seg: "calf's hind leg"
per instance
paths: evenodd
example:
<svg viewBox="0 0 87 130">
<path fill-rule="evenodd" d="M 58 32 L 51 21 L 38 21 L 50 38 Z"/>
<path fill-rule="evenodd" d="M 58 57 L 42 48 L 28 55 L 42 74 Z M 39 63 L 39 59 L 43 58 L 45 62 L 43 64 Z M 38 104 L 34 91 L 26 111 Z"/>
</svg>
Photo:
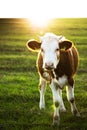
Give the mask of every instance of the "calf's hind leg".
<svg viewBox="0 0 87 130">
<path fill-rule="evenodd" d="M 70 102 L 71 110 L 74 115 L 79 117 L 80 115 L 80 113 L 79 113 L 75 103 L 74 92 L 74 86 L 69 85 L 66 87 L 67 97 L 68 101 Z"/>
</svg>

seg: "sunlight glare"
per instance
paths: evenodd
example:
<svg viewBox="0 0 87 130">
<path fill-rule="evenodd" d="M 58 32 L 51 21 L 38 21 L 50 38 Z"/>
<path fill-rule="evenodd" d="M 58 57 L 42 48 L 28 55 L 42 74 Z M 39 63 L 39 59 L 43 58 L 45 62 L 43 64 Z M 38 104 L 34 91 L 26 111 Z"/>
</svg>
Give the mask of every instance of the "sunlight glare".
<svg viewBox="0 0 87 130">
<path fill-rule="evenodd" d="M 39 27 L 41 28 L 46 27 L 49 21 L 49 18 L 44 17 L 40 18 L 42 17 L 33 17 L 29 18 L 29 20 L 32 26 Z"/>
</svg>

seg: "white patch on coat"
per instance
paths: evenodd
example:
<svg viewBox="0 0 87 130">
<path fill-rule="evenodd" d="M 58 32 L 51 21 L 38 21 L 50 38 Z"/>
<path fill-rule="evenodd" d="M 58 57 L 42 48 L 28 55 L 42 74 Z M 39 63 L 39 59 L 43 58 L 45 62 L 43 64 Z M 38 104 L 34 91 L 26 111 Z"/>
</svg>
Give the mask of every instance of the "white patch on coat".
<svg viewBox="0 0 87 130">
<path fill-rule="evenodd" d="M 68 80 L 66 75 L 64 75 L 58 79 L 59 84 L 62 88 L 66 83 L 67 85 Z"/>
<path fill-rule="evenodd" d="M 64 85 L 66 85 L 68 81 L 67 77 L 68 76 L 64 75 L 63 76 L 58 78 L 58 81 L 56 78 L 52 80 L 54 80 L 54 83 L 58 84 L 58 86 L 62 89 Z"/>
</svg>

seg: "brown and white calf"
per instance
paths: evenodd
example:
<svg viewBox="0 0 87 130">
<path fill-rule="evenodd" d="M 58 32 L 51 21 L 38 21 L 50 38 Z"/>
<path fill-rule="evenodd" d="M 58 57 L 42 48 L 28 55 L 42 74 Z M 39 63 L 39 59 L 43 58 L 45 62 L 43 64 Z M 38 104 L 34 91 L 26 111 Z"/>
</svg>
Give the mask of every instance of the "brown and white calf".
<svg viewBox="0 0 87 130">
<path fill-rule="evenodd" d="M 72 113 L 76 116 L 80 116 L 75 103 L 74 92 L 74 74 L 76 73 L 78 65 L 78 53 L 73 43 L 62 36 L 58 36 L 54 34 L 50 33 L 46 33 L 43 37 L 40 38 L 41 42 L 36 42 L 38 41 L 32 40 L 28 41 L 27 46 L 29 50 L 34 51 L 39 51 L 37 61 L 37 66 L 40 77 L 39 90 L 40 88 L 40 101 L 39 105 L 40 109 L 46 108 L 45 107 L 45 97 L 44 99 L 45 88 L 48 81 L 50 83 L 50 87 L 52 91 L 53 97 L 53 102 L 55 107 L 54 109 L 53 124 L 55 125 L 59 124 L 59 113 L 60 111 L 65 112 L 66 110 L 66 109 L 63 102 L 62 95 L 62 90 L 65 85 L 66 85 L 67 98 L 70 103 Z"/>
</svg>

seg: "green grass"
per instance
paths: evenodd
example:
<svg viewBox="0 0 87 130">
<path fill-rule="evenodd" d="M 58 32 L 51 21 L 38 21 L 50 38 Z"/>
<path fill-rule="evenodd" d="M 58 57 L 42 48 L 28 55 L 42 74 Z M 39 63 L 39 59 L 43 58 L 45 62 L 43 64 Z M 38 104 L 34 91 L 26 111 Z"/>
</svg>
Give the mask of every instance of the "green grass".
<svg viewBox="0 0 87 130">
<path fill-rule="evenodd" d="M 52 99 L 52 94 L 50 89 L 47 85 L 47 90 L 45 95 L 46 101 L 46 107 L 45 111 L 40 111 L 38 105 L 39 107 L 39 95 L 38 86 L 39 78 L 36 67 L 36 63 L 37 53 L 32 53 L 27 50 L 26 45 L 27 40 L 34 38 L 38 40 L 38 35 L 40 35 L 43 33 L 48 32 L 52 32 L 59 35 L 63 35 L 70 40 L 72 40 L 75 44 L 79 52 L 79 62 L 80 60 L 78 71 L 76 76 L 75 77 L 75 91 L 76 103 L 79 110 L 81 114 L 80 118 L 73 117 L 70 111 L 70 106 L 68 102 L 67 102 L 65 90 L 64 88 L 63 96 L 66 108 L 67 108 L 67 113 L 61 113 L 60 118 L 61 118 L 60 125 L 58 129 L 62 130 L 86 130 L 87 128 L 87 19 L 51 19 L 47 27 L 43 28 L 33 28 L 27 19 L 0 19 L 0 130 L 38 130 L 42 129 L 43 130 L 49 130 L 57 129 L 52 127 L 53 108 Z"/>
</svg>

